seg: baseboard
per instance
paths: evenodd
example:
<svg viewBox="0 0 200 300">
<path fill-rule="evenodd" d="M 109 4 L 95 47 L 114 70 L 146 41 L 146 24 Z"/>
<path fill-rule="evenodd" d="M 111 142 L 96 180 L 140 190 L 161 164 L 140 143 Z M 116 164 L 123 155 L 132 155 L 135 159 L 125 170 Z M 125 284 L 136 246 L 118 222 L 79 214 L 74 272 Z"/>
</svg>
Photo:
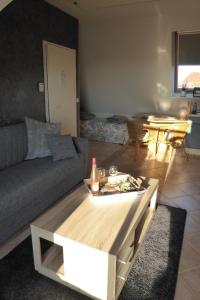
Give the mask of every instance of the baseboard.
<svg viewBox="0 0 200 300">
<path fill-rule="evenodd" d="M 191 155 L 200 155 L 200 149 L 186 148 L 185 147 L 186 153 L 187 153 Z"/>
<path fill-rule="evenodd" d="M 30 225 L 27 225 L 24 227 L 9 239 L 4 243 L 5 244 L 0 245 L 0 259 L 2 259 L 4 257 L 16 247 L 24 240 L 30 235 Z"/>
</svg>

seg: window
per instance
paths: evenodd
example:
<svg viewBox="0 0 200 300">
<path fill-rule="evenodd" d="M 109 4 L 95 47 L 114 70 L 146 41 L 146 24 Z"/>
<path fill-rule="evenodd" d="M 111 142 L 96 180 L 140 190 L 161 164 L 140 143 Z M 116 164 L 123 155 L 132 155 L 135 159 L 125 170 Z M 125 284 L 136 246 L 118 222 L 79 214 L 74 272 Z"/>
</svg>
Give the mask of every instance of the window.
<svg viewBox="0 0 200 300">
<path fill-rule="evenodd" d="M 174 88 L 175 92 L 179 90 L 184 87 L 188 91 L 192 91 L 194 87 L 200 87 L 200 32 L 189 32 L 191 33 L 186 32 L 180 33 L 176 32 L 174 36 L 175 36 L 175 56 L 174 54 L 175 62 L 175 73 Z"/>
</svg>

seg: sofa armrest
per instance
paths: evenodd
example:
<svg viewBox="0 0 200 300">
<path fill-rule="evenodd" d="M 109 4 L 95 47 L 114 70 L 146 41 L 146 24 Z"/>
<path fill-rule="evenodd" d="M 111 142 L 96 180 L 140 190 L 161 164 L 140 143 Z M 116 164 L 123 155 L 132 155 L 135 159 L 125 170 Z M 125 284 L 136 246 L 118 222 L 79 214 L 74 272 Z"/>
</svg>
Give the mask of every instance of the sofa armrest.
<svg viewBox="0 0 200 300">
<path fill-rule="evenodd" d="M 84 177 L 86 178 L 87 173 L 88 157 L 88 140 L 86 138 L 78 137 L 73 137 L 73 141 L 76 148 L 76 150 L 80 155 L 81 153 L 83 157 L 84 169 Z"/>
</svg>

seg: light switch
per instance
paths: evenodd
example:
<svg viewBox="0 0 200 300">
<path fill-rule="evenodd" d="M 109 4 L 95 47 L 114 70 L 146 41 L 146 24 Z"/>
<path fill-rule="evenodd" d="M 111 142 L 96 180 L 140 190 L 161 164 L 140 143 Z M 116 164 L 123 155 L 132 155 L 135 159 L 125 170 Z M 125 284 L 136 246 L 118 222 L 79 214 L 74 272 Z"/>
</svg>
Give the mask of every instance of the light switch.
<svg viewBox="0 0 200 300">
<path fill-rule="evenodd" d="M 44 93 L 45 89 L 44 83 L 38 83 L 38 89 L 40 93 Z"/>
</svg>

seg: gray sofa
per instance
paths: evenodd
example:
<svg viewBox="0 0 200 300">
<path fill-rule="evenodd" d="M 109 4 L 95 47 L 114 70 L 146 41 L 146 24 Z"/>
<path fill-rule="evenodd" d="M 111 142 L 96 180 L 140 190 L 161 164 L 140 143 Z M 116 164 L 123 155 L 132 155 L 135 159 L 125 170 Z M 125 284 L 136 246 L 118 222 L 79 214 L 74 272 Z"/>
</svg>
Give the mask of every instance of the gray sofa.
<svg viewBox="0 0 200 300">
<path fill-rule="evenodd" d="M 53 162 L 51 157 L 24 161 L 27 151 L 27 141 L 26 128 L 24 123 L 13 125 L 0 127 L 0 245 L 23 227 L 28 224 L 82 180 L 86 175 L 88 147 L 86 139 L 80 138 L 73 138 L 74 143 L 78 154 L 78 159 L 72 158 Z"/>
</svg>

